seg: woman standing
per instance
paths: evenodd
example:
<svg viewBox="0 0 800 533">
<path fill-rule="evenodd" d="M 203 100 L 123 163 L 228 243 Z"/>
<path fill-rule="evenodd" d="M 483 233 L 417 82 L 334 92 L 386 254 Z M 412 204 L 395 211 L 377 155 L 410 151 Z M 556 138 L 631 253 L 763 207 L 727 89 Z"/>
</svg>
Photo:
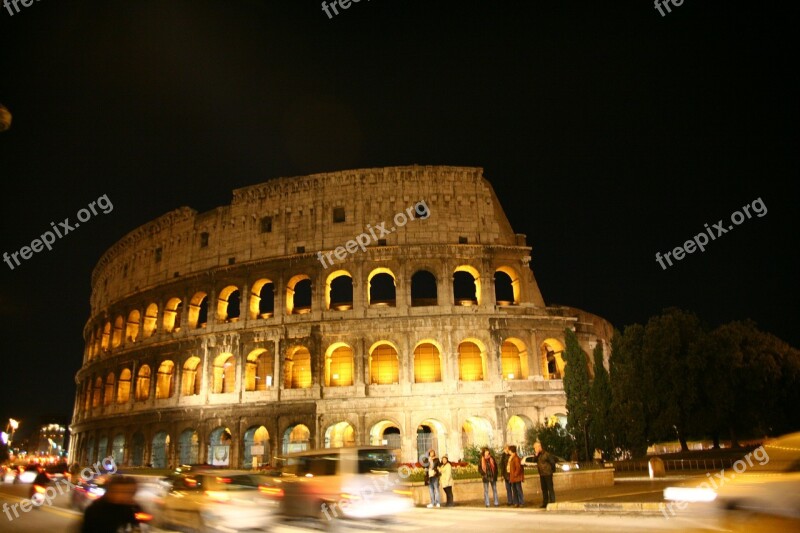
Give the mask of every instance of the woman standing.
<svg viewBox="0 0 800 533">
<path fill-rule="evenodd" d="M 453 494 L 453 484 L 452 467 L 446 455 L 444 455 L 441 461 L 440 474 L 441 472 L 440 482 L 446 496 L 446 507 L 454 507 Z"/>
<path fill-rule="evenodd" d="M 478 466 L 478 469 L 483 481 L 485 506 L 490 508 L 489 487 L 491 487 L 494 499 L 494 505 L 499 507 L 499 502 L 497 488 L 498 468 L 495 460 L 488 448 L 483 448 L 481 455 L 481 459 Z"/>
</svg>

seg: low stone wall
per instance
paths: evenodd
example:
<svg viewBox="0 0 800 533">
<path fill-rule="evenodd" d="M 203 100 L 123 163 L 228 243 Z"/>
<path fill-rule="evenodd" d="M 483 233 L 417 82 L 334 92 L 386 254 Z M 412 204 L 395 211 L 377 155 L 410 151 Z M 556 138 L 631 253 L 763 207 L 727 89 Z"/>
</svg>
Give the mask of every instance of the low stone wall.
<svg viewBox="0 0 800 533">
<path fill-rule="evenodd" d="M 554 487 L 557 499 L 559 492 L 576 489 L 601 487 L 614 485 L 614 469 L 606 468 L 558 473 L 554 475 Z M 467 480 L 456 480 L 453 487 L 454 502 L 478 501 L 483 500 L 483 482 L 479 479 L 469 479 Z M 533 500 L 539 501 L 541 497 L 541 487 L 538 475 L 527 475 L 523 484 L 523 493 L 525 501 L 529 503 Z M 411 484 L 413 498 L 415 505 L 427 505 L 430 501 L 429 488 L 421 482 L 415 482 Z M 503 481 L 499 480 L 497 486 L 501 505 L 507 504 L 505 486 Z M 444 491 L 440 489 L 442 502 L 446 501 Z"/>
</svg>

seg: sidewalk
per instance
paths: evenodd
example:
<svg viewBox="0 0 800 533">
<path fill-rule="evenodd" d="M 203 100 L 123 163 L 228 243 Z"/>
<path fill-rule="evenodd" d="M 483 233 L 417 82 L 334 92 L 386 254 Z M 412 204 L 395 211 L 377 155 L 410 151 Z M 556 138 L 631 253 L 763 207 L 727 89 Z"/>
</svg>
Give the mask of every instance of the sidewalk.
<svg viewBox="0 0 800 533">
<path fill-rule="evenodd" d="M 663 508 L 663 489 L 680 483 L 691 477 L 684 475 L 673 475 L 653 480 L 640 475 L 617 476 L 614 486 L 563 491 L 556 493 L 556 503 L 551 503 L 545 511 L 550 512 L 565 512 L 660 513 Z M 542 500 L 539 492 L 531 495 L 524 494 L 525 506 L 521 509 L 545 512 L 540 507 Z M 490 492 L 491 509 L 508 509 L 519 511 L 520 509 L 508 506 L 504 487 L 499 486 L 500 507 L 494 507 Z M 483 499 L 460 502 L 456 502 L 456 507 L 485 508 Z"/>
</svg>

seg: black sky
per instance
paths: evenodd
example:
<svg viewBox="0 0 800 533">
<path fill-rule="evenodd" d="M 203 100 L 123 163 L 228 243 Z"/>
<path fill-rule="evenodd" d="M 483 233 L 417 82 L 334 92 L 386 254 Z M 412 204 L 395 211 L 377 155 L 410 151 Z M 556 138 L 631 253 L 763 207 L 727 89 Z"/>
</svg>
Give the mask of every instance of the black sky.
<svg viewBox="0 0 800 533">
<path fill-rule="evenodd" d="M 0 101 L 14 113 L 12 129 L 0 135 L 0 179 L 3 199 L 0 252 L 13 252 L 105 193 L 115 209 L 93 219 L 14 269 L 0 262 L 0 318 L 3 348 L 0 364 L 0 421 L 12 416 L 30 421 L 45 413 L 72 415 L 75 373 L 82 361 L 82 329 L 89 315 L 90 272 L 102 253 L 125 233 L 183 204 L 202 211 L 230 203 L 232 189 L 279 177 L 345 169 L 413 164 L 481 166 L 494 187 L 516 232 L 525 233 L 533 250 L 532 266 L 546 302 L 570 305 L 604 316 L 617 327 L 641 321 L 671 305 L 693 310 L 711 325 L 752 317 L 761 327 L 798 346 L 798 144 L 797 5 L 687 1 L 662 18 L 649 0 L 605 2 L 363 0 L 329 21 L 317 0 L 40 1 L 12 16 L 0 9 Z M 665 271 L 655 262 L 655 253 L 668 251 L 759 197 L 769 213 L 749 220 Z"/>
</svg>

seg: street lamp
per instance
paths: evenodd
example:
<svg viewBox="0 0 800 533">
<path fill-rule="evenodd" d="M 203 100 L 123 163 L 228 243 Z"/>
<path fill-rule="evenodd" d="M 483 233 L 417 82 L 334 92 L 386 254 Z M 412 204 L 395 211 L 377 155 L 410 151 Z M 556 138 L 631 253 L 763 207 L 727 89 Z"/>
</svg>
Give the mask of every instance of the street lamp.
<svg viewBox="0 0 800 533">
<path fill-rule="evenodd" d="M 11 429 L 10 435 L 9 442 L 13 441 L 14 432 L 18 429 L 19 425 L 18 421 L 10 417 L 8 425 Z"/>
</svg>

